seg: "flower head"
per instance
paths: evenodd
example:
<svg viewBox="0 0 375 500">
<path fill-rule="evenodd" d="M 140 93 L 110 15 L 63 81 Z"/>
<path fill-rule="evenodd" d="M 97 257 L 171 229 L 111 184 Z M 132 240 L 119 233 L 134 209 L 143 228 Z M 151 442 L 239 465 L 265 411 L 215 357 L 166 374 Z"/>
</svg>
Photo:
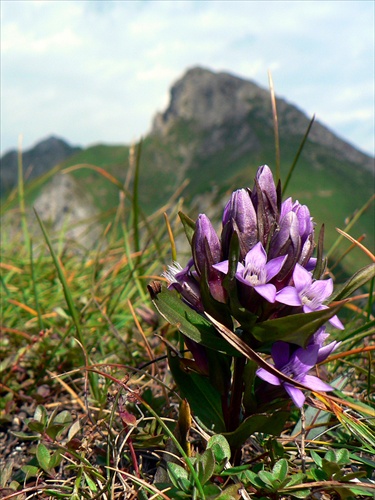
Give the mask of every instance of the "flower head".
<svg viewBox="0 0 375 500">
<path fill-rule="evenodd" d="M 276 301 L 291 306 L 302 306 L 305 313 L 306 313 L 329 308 L 322 303 L 333 293 L 333 282 L 331 278 L 327 280 L 313 280 L 312 274 L 299 264 L 297 262 L 293 274 L 293 278 L 294 286 L 286 286 L 276 294 Z M 336 315 L 329 320 L 334 327 L 341 329 L 345 329 Z"/>
<path fill-rule="evenodd" d="M 318 344 L 311 344 L 306 349 L 298 348 L 293 352 L 290 344 L 282 341 L 277 341 L 272 347 L 271 354 L 276 368 L 289 377 L 305 385 L 313 391 L 331 391 L 333 388 L 315 376 L 307 374 L 318 361 L 320 348 Z M 283 386 L 297 407 L 302 407 L 305 401 L 305 396 L 302 390 L 272 374 L 263 368 L 259 368 L 256 373 L 260 378 L 273 385 L 279 386 Z"/>
<path fill-rule="evenodd" d="M 252 287 L 255 291 L 269 302 L 274 303 L 276 295 L 276 286 L 269 282 L 280 270 L 287 256 L 278 257 L 267 262 L 267 255 L 260 241 L 245 255 L 244 264 L 239 262 L 235 276 L 238 280 L 247 286 Z M 227 260 L 212 266 L 217 270 L 225 274 L 229 272 L 229 262 Z"/>
</svg>

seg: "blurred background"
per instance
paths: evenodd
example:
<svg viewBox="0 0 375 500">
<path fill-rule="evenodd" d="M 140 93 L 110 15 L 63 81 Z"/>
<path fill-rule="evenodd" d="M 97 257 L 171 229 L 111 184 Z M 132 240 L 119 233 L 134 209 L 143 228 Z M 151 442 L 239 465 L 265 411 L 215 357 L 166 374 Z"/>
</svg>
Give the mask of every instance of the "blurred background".
<svg viewBox="0 0 375 500">
<path fill-rule="evenodd" d="M 374 155 L 374 1 L 196 1 L 125 0 L 121 1 L 28 1 L 3 1 L 1 7 L 1 153 L 17 147 L 18 135 L 23 134 L 23 148 L 27 149 L 43 138 L 53 134 L 62 137 L 70 143 L 85 146 L 98 142 L 130 144 L 149 132 L 153 115 L 167 106 L 170 85 L 189 68 L 198 65 L 216 71 L 226 71 L 268 88 L 267 70 L 272 72 L 276 94 L 295 104 L 310 116 L 314 113 L 337 134 L 367 154 Z"/>
</svg>

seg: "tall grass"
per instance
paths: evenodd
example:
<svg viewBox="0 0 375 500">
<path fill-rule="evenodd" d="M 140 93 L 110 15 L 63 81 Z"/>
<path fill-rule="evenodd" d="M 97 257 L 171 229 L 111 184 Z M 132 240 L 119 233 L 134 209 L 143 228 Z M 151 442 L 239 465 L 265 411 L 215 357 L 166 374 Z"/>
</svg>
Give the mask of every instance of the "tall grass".
<svg viewBox="0 0 375 500">
<path fill-rule="evenodd" d="M 251 436 L 243 451 L 244 468 L 224 470 L 225 443 L 210 444 L 208 433 L 194 420 L 175 392 L 165 357 L 165 342 L 178 354 L 178 332 L 157 317 L 146 289 L 150 281 L 159 279 L 166 265 L 176 258 L 173 235 L 182 230 L 177 220 L 177 202 L 173 200 L 152 216 L 146 218 L 138 203 L 138 174 L 141 163 L 140 147 L 134 155 L 134 182 L 125 184 L 103 175 L 103 182 L 114 182 L 118 189 L 118 207 L 94 248 L 83 252 L 79 243 L 65 238 L 65 230 L 55 234 L 46 229 L 38 216 L 41 232 L 31 235 L 27 216 L 33 207 L 26 207 L 20 160 L 19 207 L 20 219 L 14 219 L 14 226 L 23 221 L 12 238 L 3 237 L 1 265 L 2 309 L 1 381 L 0 420 L 2 432 L 1 486 L 3 498 L 101 498 L 105 499 L 136 498 L 281 498 L 308 497 L 312 491 L 348 498 L 373 495 L 374 485 L 371 480 L 375 464 L 372 454 L 374 388 L 373 347 L 375 328 L 372 287 L 348 302 L 345 311 L 347 321 L 340 348 L 322 368 L 330 378 L 341 378 L 341 392 L 337 392 L 336 412 L 327 413 L 325 406 L 313 408 L 306 416 L 307 445 L 315 453 L 309 454 L 310 475 L 302 474 L 297 455 L 301 430 L 300 414 L 293 410 L 284 432 L 278 439 L 262 434 Z M 367 480 L 367 487 L 347 485 L 354 471 Z M 158 466 L 160 460 L 173 456 L 167 473 Z M 325 455 L 328 450 L 348 449 L 348 455 Z M 154 485 L 155 473 L 165 488 Z M 194 452 L 188 452 L 186 432 Z M 188 487 L 193 494 L 183 493 Z"/>
</svg>

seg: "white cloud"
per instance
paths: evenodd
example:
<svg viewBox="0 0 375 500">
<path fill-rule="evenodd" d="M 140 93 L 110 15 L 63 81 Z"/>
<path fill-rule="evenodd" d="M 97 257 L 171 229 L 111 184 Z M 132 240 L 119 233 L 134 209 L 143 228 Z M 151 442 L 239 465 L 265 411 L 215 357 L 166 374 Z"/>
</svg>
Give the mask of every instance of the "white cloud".
<svg viewBox="0 0 375 500">
<path fill-rule="evenodd" d="M 369 152 L 373 151 L 374 73 L 374 3 L 365 1 L 206 1 L 113 1 L 109 2 L 85 1 L 28 1 L 2 2 L 2 151 L 15 146 L 19 132 L 23 131 L 25 148 L 50 133 L 59 134 L 74 143 L 112 142 L 130 142 L 146 132 L 156 111 L 165 106 L 168 88 L 189 66 L 202 65 L 255 80 L 264 87 L 268 85 L 267 70 L 272 69 L 276 92 L 312 115 L 315 111 L 321 120 L 352 143 Z"/>
</svg>

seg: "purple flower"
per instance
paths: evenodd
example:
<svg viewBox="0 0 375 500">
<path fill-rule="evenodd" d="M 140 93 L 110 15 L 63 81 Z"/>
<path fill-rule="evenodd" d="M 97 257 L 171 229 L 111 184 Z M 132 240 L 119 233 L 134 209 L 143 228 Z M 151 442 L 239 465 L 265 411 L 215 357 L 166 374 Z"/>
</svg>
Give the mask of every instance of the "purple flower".
<svg viewBox="0 0 375 500">
<path fill-rule="evenodd" d="M 291 306 L 302 306 L 305 313 L 316 311 L 329 308 L 322 303 L 333 293 L 333 282 L 331 278 L 327 280 L 313 280 L 312 274 L 299 264 L 297 262 L 293 274 L 293 278 L 294 286 L 286 286 L 276 294 L 276 301 Z M 339 329 L 344 329 L 344 327 L 336 315 L 329 319 L 329 321 L 333 326 Z"/>
<path fill-rule="evenodd" d="M 240 259 L 243 259 L 248 251 L 257 243 L 258 239 L 257 219 L 255 210 L 248 190 L 244 189 L 238 189 L 232 193 L 231 197 L 226 206 L 223 213 L 222 223 L 223 225 L 222 240 L 223 252 L 224 256 L 228 255 L 231 237 L 236 230 L 239 238 L 240 248 Z"/>
<path fill-rule="evenodd" d="M 268 253 L 270 258 L 274 258 L 281 255 L 286 256 L 286 259 L 281 272 L 277 277 L 278 280 L 282 280 L 291 274 L 295 265 L 299 258 L 301 245 L 301 238 L 299 232 L 299 224 L 297 216 L 294 212 L 288 212 L 281 220 L 278 228 L 273 235 Z"/>
<path fill-rule="evenodd" d="M 278 196 L 273 177 L 272 172 L 267 165 L 259 167 L 256 174 L 254 187 L 251 193 L 251 199 L 256 211 L 258 227 L 258 238 L 265 247 L 275 227 L 279 217 L 278 204 Z"/>
<path fill-rule="evenodd" d="M 186 267 L 182 268 L 179 263 L 175 262 L 172 266 L 168 266 L 168 270 L 163 273 L 163 276 L 168 280 L 168 288 L 173 289 L 180 293 L 185 302 L 189 304 L 193 308 L 198 311 L 203 311 L 203 307 L 201 299 L 199 283 L 197 280 L 196 272 L 191 271 L 193 264 L 193 259 L 190 259 Z"/>
<path fill-rule="evenodd" d="M 212 265 L 221 261 L 221 246 L 219 238 L 216 233 L 209 218 L 204 214 L 200 214 L 196 222 L 196 228 L 193 237 L 192 244 L 193 256 L 195 267 L 199 276 L 204 276 L 207 280 L 212 297 L 219 302 L 225 302 L 226 298 L 226 294 L 222 284 L 220 274 Z"/>
<path fill-rule="evenodd" d="M 315 334 L 311 337 L 307 347 L 314 345 L 319 345 L 319 350 L 318 354 L 317 363 L 322 363 L 342 342 L 333 341 L 328 344 L 324 347 L 323 345 L 325 341 L 329 336 L 324 326 L 316 331 Z"/>
<path fill-rule="evenodd" d="M 299 382 L 314 391 L 330 391 L 334 388 L 322 381 L 317 377 L 312 375 L 308 375 L 308 373 L 318 361 L 319 353 L 321 349 L 318 344 L 311 344 L 306 349 L 298 348 L 293 352 L 291 352 L 291 345 L 282 341 L 277 341 L 272 347 L 271 354 L 276 368 L 289 377 Z M 260 378 L 273 385 L 279 386 L 283 386 L 297 407 L 302 407 L 305 401 L 305 397 L 302 390 L 272 374 L 263 368 L 259 368 L 256 373 Z"/>
<path fill-rule="evenodd" d="M 199 214 L 198 218 L 196 222 L 196 227 L 193 238 L 193 254 L 195 266 L 199 274 L 203 273 L 205 268 L 209 267 L 213 264 L 219 262 L 221 258 L 221 247 L 219 238 L 216 233 L 209 218 L 204 214 Z"/>
<path fill-rule="evenodd" d="M 237 270 L 235 276 L 239 281 L 252 288 L 270 303 L 274 303 L 276 295 L 276 287 L 269 282 L 280 270 L 287 256 L 278 257 L 267 262 L 267 255 L 260 241 L 259 242 L 245 255 L 244 265 L 238 262 Z M 226 275 L 229 269 L 229 262 L 227 260 L 214 265 L 213 267 Z"/>
</svg>

